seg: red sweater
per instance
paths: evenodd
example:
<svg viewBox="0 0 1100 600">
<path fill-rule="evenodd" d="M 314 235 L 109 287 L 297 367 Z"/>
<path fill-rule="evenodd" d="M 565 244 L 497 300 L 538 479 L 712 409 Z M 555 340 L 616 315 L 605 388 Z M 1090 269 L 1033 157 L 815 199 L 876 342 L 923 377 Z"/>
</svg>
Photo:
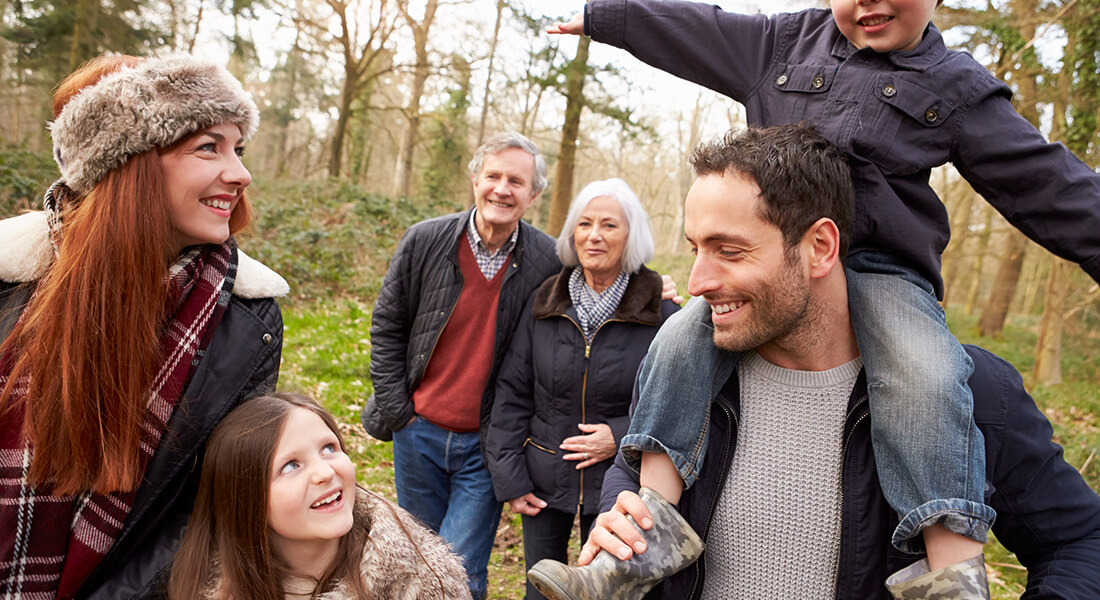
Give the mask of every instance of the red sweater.
<svg viewBox="0 0 1100 600">
<path fill-rule="evenodd" d="M 456 432 L 478 432 L 481 402 L 494 358 L 495 334 L 499 293 L 506 269 L 502 267 L 491 280 L 487 280 L 479 268 L 469 244 L 460 242 L 458 254 L 459 264 L 464 280 L 463 288 L 456 305 L 436 344 L 422 379 L 412 396 L 416 413 L 439 427 Z"/>
</svg>

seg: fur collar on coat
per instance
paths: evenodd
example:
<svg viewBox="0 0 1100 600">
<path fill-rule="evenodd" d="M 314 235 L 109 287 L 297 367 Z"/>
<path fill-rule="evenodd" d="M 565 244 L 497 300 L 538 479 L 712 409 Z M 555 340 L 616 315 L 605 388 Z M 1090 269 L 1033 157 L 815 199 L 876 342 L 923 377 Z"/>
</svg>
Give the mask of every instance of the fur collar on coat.
<svg viewBox="0 0 1100 600">
<path fill-rule="evenodd" d="M 460 560 L 439 536 L 422 525 L 408 512 L 375 493 L 359 488 L 354 509 L 355 526 L 368 530 L 368 538 L 359 570 L 371 597 L 378 600 L 467 600 L 471 598 L 464 569 Z M 319 600 L 352 600 L 351 591 L 341 582 L 334 589 L 319 596 Z M 219 585 L 217 574 L 206 597 L 213 598 Z M 309 596 L 287 595 L 287 599 L 307 598 Z"/>
<path fill-rule="evenodd" d="M 53 250 L 50 242 L 45 213 L 36 211 L 23 214 L 16 217 L 0 220 L 0 281 L 19 283 L 36 281 L 43 276 L 53 260 Z M 290 291 L 286 281 L 277 273 L 238 249 L 238 263 L 236 280 L 232 292 L 235 296 L 247 299 L 283 297 Z"/>
</svg>

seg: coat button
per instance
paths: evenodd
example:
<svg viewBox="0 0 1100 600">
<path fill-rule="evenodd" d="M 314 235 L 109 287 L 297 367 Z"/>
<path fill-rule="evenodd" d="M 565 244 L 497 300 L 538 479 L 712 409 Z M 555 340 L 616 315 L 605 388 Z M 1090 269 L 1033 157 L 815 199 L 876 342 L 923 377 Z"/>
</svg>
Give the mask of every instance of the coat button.
<svg viewBox="0 0 1100 600">
<path fill-rule="evenodd" d="M 887 97 L 893 97 L 897 92 L 896 88 L 892 85 L 888 84 L 882 90 L 882 94 Z"/>
<path fill-rule="evenodd" d="M 781 86 L 785 84 L 788 80 L 788 76 L 786 74 L 782 74 L 778 76 L 776 80 L 776 84 Z"/>
<path fill-rule="evenodd" d="M 934 122 L 938 120 L 938 111 L 936 107 L 932 107 L 927 110 L 924 115 L 925 120 L 930 123 Z"/>
<path fill-rule="evenodd" d="M 273 336 L 269 333 L 265 333 L 262 337 L 262 342 L 266 345 L 270 344 L 273 340 Z"/>
<path fill-rule="evenodd" d="M 812 81 L 812 86 L 816 89 L 820 89 L 824 85 L 825 81 L 823 76 L 819 74 L 820 75 L 815 75 Z"/>
</svg>

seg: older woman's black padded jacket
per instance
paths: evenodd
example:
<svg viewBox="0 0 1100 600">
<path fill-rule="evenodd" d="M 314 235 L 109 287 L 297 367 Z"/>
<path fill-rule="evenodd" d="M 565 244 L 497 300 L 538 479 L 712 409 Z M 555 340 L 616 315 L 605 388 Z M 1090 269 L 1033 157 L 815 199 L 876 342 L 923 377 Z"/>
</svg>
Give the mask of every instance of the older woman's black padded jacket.
<svg viewBox="0 0 1100 600">
<path fill-rule="evenodd" d="M 645 267 L 633 275 L 612 318 L 598 328 L 589 347 L 586 343 L 567 289 L 572 266 L 544 282 L 530 301 L 530 308 L 524 315 L 499 376 L 486 453 L 497 499 L 506 501 L 532 492 L 554 509 L 572 513 L 582 503 L 584 514 L 597 513 L 603 477 L 611 459 L 578 471 L 574 461 L 563 461 L 559 444 L 567 437 L 581 434 L 577 423 L 608 424 L 618 444 L 630 424 L 628 414 L 635 374 L 660 324 L 679 307 L 670 300 L 661 301 L 662 277 Z"/>
</svg>

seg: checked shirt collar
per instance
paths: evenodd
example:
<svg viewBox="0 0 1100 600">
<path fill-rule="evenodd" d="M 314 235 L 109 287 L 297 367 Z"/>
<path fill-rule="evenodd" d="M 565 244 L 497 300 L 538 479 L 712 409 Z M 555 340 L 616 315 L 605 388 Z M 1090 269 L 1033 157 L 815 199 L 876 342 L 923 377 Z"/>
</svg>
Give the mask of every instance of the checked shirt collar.
<svg viewBox="0 0 1100 600">
<path fill-rule="evenodd" d="M 476 209 L 471 211 L 466 230 L 466 237 L 469 243 L 480 270 L 487 280 L 491 280 L 505 263 L 515 246 L 518 239 L 519 225 L 514 229 L 508 241 L 495 252 L 490 252 L 483 244 L 475 223 Z"/>
</svg>

